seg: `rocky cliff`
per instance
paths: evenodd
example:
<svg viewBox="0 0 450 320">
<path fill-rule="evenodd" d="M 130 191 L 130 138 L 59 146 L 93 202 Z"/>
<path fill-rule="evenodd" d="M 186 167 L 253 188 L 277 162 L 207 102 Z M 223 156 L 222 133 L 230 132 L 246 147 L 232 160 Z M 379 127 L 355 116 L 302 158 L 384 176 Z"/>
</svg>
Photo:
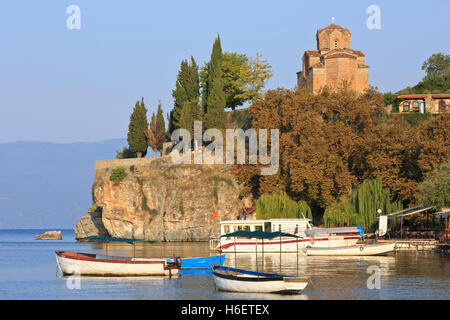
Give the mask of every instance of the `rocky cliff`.
<svg viewBox="0 0 450 320">
<path fill-rule="evenodd" d="M 88 236 L 96 235 L 149 240 L 170 241 L 204 241 L 209 239 L 210 235 L 219 233 L 219 220 L 236 219 L 242 209 L 242 204 L 239 198 L 240 188 L 230 171 L 231 167 L 227 165 L 199 165 L 173 164 L 170 156 L 161 158 L 129 159 L 102 161 L 96 161 L 94 182 L 92 188 L 93 204 L 88 215 L 83 216 L 77 223 L 75 229 L 75 235 L 77 239 Z M 118 183 L 110 180 L 111 175 L 120 167 L 126 172 L 126 176 Z M 211 216 L 214 211 L 218 211 L 219 217 L 212 220 Z"/>
</svg>

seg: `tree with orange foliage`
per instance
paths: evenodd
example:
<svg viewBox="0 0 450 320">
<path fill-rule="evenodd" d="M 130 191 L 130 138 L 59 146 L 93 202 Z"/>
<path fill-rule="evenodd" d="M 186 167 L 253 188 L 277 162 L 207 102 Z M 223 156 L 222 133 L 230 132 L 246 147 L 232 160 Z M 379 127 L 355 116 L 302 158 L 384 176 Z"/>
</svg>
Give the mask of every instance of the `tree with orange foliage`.
<svg viewBox="0 0 450 320">
<path fill-rule="evenodd" d="M 391 190 L 392 201 L 402 201 L 405 206 L 417 203 L 417 196 L 418 185 L 437 164 L 448 159 L 450 154 L 449 135 L 450 121 L 447 113 L 423 122 L 416 127 L 412 126 L 401 116 L 388 116 L 384 107 L 383 95 L 374 88 L 370 88 L 364 94 L 356 94 L 345 85 L 337 90 L 330 90 L 326 88 L 314 95 L 303 89 L 292 90 L 280 89 L 268 91 L 264 98 L 254 100 L 249 109 L 253 128 L 280 129 L 280 165 L 278 173 L 272 176 L 259 176 L 259 169 L 254 166 L 234 166 L 239 180 L 245 185 L 244 192 L 252 192 L 255 198 L 263 194 L 285 192 L 293 199 L 307 201 L 319 219 L 325 208 L 336 202 L 339 198 L 350 194 L 352 188 L 367 179 L 382 178 L 384 188 Z"/>
</svg>

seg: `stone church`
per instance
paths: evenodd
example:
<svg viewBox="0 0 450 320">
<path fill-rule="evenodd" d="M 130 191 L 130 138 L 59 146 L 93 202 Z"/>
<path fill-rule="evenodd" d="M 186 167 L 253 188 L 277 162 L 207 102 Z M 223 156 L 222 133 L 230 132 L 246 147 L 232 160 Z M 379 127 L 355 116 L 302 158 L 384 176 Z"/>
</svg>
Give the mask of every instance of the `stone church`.
<svg viewBox="0 0 450 320">
<path fill-rule="evenodd" d="M 325 85 L 333 89 L 347 82 L 351 88 L 357 92 L 364 92 L 369 86 L 368 77 L 369 66 L 365 65 L 365 56 L 361 51 L 350 49 L 351 34 L 349 30 L 335 24 L 331 24 L 325 28 L 318 30 L 316 35 L 317 43 L 317 50 L 306 50 L 302 58 L 303 70 L 297 73 L 297 83 L 298 87 L 307 88 L 316 94 Z"/>
</svg>

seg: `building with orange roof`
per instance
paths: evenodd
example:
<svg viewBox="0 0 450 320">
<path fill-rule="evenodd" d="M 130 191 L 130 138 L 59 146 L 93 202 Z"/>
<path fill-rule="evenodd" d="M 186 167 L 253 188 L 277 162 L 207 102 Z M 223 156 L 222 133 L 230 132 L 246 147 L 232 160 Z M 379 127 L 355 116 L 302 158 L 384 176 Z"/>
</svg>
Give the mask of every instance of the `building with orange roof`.
<svg viewBox="0 0 450 320">
<path fill-rule="evenodd" d="M 433 113 L 442 113 L 450 111 L 450 93 L 439 93 L 433 94 L 429 93 L 427 94 L 408 94 L 400 95 L 396 97 L 402 100 L 399 105 L 399 112 L 402 113 L 406 112 Z"/>
</svg>

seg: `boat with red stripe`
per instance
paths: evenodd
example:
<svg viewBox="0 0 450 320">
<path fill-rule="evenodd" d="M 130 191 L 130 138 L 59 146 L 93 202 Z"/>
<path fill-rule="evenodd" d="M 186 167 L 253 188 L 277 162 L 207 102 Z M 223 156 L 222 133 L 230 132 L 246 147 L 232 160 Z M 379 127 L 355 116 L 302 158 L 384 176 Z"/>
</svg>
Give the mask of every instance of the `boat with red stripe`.
<svg viewBox="0 0 450 320">
<path fill-rule="evenodd" d="M 216 242 L 211 242 L 211 248 L 223 252 L 253 252 L 257 251 L 272 252 L 296 252 L 298 247 L 302 248 L 309 247 L 324 247 L 329 248 L 333 247 L 352 246 L 356 244 L 361 238 L 363 234 L 363 228 L 359 226 L 331 228 L 314 228 L 310 219 L 304 218 L 302 219 L 281 219 L 259 220 L 242 220 L 220 221 L 221 233 Z M 295 235 L 299 238 L 285 237 L 281 236 L 274 239 L 253 239 L 234 237 L 223 237 L 223 235 L 241 230 L 248 231 L 281 232 Z"/>
</svg>

